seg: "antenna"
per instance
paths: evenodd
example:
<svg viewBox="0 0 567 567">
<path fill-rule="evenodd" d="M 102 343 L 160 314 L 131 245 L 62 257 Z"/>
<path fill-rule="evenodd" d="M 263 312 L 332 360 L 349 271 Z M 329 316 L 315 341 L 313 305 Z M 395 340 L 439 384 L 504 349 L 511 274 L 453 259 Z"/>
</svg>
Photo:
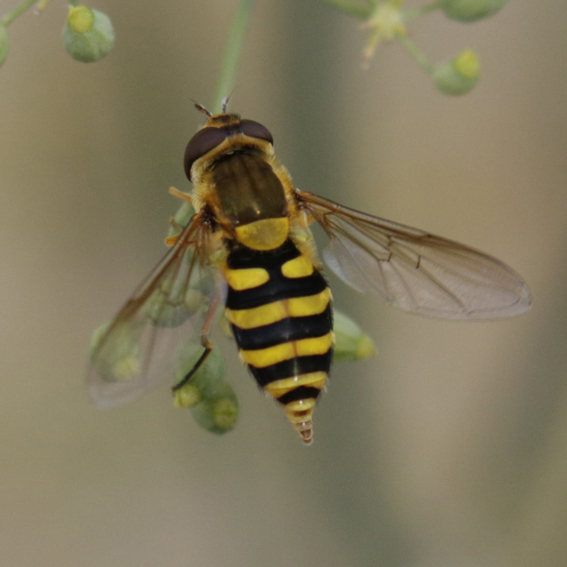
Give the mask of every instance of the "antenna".
<svg viewBox="0 0 567 567">
<path fill-rule="evenodd" d="M 222 113 L 226 113 L 229 101 L 237 87 L 235 86 L 232 90 L 228 96 L 223 98 L 221 103 Z"/>
<path fill-rule="evenodd" d="M 212 115 L 212 113 L 206 109 L 203 105 L 191 99 L 194 104 L 195 108 L 200 112 L 207 115 L 209 117 L 213 116 Z"/>
</svg>

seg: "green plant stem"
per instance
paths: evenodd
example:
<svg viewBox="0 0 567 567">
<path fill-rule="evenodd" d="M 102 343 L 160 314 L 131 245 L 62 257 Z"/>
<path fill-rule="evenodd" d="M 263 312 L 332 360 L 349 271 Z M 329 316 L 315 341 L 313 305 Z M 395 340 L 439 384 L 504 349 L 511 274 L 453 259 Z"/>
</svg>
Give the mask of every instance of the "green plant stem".
<svg viewBox="0 0 567 567">
<path fill-rule="evenodd" d="M 368 19 L 373 11 L 375 2 L 372 2 L 371 5 L 365 7 L 357 3 L 347 0 L 318 0 L 331 5 L 343 12 L 352 16 L 362 19 Z"/>
<path fill-rule="evenodd" d="M 442 0 L 436 0 L 423 6 L 403 10 L 403 16 L 405 21 L 411 20 L 437 10 L 441 8 Z"/>
<path fill-rule="evenodd" d="M 231 94 L 234 86 L 234 82 L 245 36 L 247 25 L 254 6 L 255 0 L 241 0 L 234 16 L 232 22 L 220 72 L 210 110 L 214 114 L 222 111 L 223 99 Z M 177 212 L 179 214 L 184 205 L 182 205 Z"/>
<path fill-rule="evenodd" d="M 227 43 L 224 54 L 223 61 L 212 104 L 210 111 L 214 114 L 220 112 L 223 99 L 231 94 L 234 87 L 234 82 L 245 36 L 247 25 L 256 0 L 241 0 L 233 19 Z"/>
<path fill-rule="evenodd" d="M 24 0 L 11 11 L 1 18 L 0 22 L 5 26 L 7 26 L 29 9 L 37 0 Z"/>
<path fill-rule="evenodd" d="M 36 7 L 39 12 L 43 11 L 47 6 L 51 0 L 39 0 Z"/>
<path fill-rule="evenodd" d="M 423 53 L 413 42 L 407 35 L 400 34 L 396 34 L 396 39 L 410 54 L 416 61 L 427 73 L 432 74 L 434 71 L 434 67 L 425 56 Z"/>
</svg>

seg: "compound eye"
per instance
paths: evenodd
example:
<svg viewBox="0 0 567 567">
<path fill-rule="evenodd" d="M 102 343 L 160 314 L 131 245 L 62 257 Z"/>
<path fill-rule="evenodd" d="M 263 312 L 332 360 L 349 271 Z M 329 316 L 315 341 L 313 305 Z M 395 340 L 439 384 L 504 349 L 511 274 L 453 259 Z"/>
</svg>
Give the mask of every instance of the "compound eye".
<svg viewBox="0 0 567 567">
<path fill-rule="evenodd" d="M 219 145 L 226 139 L 226 133 L 221 129 L 213 127 L 205 127 L 197 132 L 191 139 L 187 145 L 184 156 L 184 169 L 187 177 L 191 181 L 191 168 L 194 162 Z"/>
<path fill-rule="evenodd" d="M 248 136 L 266 141 L 273 145 L 273 136 L 267 128 L 261 124 L 251 120 L 245 119 L 241 120 L 240 127 L 242 133 Z"/>
</svg>

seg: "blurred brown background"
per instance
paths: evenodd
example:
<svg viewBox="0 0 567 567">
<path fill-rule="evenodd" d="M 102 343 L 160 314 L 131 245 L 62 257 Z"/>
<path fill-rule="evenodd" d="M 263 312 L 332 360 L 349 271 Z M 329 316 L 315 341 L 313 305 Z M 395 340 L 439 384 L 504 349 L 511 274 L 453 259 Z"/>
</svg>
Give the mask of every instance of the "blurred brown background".
<svg viewBox="0 0 567 567">
<path fill-rule="evenodd" d="M 187 411 L 173 409 L 167 389 L 149 395 L 130 406 L 102 413 L 88 403 L 83 382 L 87 348 L 93 328 L 112 315 L 163 252 L 167 220 L 180 204 L 166 193 L 170 184 L 187 191 L 181 160 L 186 142 L 202 121 L 189 99 L 210 103 L 236 1 L 194 2 L 99 2 L 94 6 L 110 14 L 117 32 L 117 46 L 108 58 L 95 65 L 78 64 L 65 54 L 60 35 L 66 13 L 64 2 L 53 2 L 40 18 L 28 13 L 10 26 L 11 52 L 0 73 L 0 555 L 2 565 L 57 567 L 199 566 L 282 567 L 291 564 L 402 567 L 561 567 L 567 552 L 567 291 L 567 31 L 566 2 L 513 0 L 494 18 L 467 26 L 434 14 L 413 23 L 411 36 L 433 60 L 443 60 L 468 47 L 480 54 L 483 76 L 471 95 L 453 99 L 440 94 L 399 45 L 382 46 L 367 73 L 360 70 L 360 53 L 367 38 L 354 21 L 315 1 L 258 2 L 251 21 L 231 109 L 267 125 L 274 134 L 278 156 L 291 172 L 298 186 L 378 215 L 432 231 L 490 252 L 512 265 L 529 282 L 535 302 L 530 313 L 511 320 L 465 324 L 418 318 L 359 295 L 331 277 L 337 306 L 357 319 L 375 339 L 380 355 L 369 361 L 335 366 L 329 391 L 316 412 L 314 446 L 305 449 L 279 409 L 260 395 L 228 342 L 224 350 L 241 403 L 241 420 L 234 432 L 219 438 L 197 428 Z M 2 1 L 2 13 L 15 5 L 15 0 Z"/>
</svg>

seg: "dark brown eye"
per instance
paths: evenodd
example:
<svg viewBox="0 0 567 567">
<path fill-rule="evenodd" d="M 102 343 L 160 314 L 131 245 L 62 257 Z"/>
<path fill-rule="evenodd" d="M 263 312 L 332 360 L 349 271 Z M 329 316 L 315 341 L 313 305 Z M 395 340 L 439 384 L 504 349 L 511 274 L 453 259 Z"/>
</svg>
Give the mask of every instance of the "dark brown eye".
<svg viewBox="0 0 567 567">
<path fill-rule="evenodd" d="M 245 119 L 241 120 L 240 127 L 241 132 L 248 136 L 266 141 L 273 145 L 273 139 L 272 135 L 268 129 L 260 123 L 250 120 Z"/>
<path fill-rule="evenodd" d="M 187 145 L 184 156 L 184 169 L 187 176 L 191 181 L 191 168 L 194 162 L 201 157 L 220 144 L 226 139 L 227 135 L 222 129 L 211 127 L 207 127 L 198 131 L 191 139 Z"/>
</svg>

